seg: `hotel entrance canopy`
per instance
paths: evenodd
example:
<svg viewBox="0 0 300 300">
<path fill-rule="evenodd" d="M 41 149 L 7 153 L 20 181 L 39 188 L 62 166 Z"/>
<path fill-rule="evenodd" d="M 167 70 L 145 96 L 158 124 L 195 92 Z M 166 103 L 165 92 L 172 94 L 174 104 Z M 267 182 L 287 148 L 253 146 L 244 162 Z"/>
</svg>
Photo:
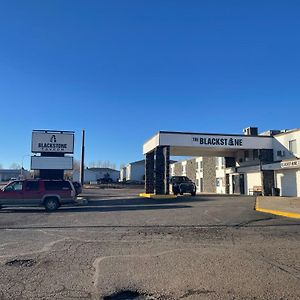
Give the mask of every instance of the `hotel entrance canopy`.
<svg viewBox="0 0 300 300">
<path fill-rule="evenodd" d="M 177 156 L 220 156 L 227 157 L 234 156 L 235 153 L 240 150 L 259 149 L 273 149 L 273 138 L 270 136 L 249 136 L 245 135 L 223 134 L 195 133 L 161 131 L 160 131 L 143 145 L 143 154 L 148 153 L 160 146 L 168 146 L 170 150 L 170 155 Z"/>
<path fill-rule="evenodd" d="M 272 136 L 246 135 L 224 134 L 178 132 L 160 131 L 143 145 L 143 153 L 146 157 L 145 162 L 145 187 L 146 193 L 165 194 L 169 194 L 169 164 L 170 156 L 209 156 L 231 158 L 235 158 L 237 153 L 244 150 L 260 150 L 261 158 L 263 155 L 272 156 L 274 140 Z"/>
</svg>

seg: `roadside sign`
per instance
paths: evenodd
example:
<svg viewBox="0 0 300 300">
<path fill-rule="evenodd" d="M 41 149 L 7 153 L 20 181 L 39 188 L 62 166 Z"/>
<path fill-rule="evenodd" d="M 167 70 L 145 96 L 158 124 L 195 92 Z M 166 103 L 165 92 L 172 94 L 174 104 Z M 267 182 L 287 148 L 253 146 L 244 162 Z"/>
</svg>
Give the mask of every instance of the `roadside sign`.
<svg viewBox="0 0 300 300">
<path fill-rule="evenodd" d="M 73 168 L 73 157 L 69 156 L 59 157 L 54 157 L 36 156 L 32 156 L 31 159 L 31 169 L 34 170 L 72 170 Z"/>
<path fill-rule="evenodd" d="M 74 133 L 68 132 L 62 132 L 32 131 L 32 153 L 68 153 L 72 154 L 74 151 Z"/>
</svg>

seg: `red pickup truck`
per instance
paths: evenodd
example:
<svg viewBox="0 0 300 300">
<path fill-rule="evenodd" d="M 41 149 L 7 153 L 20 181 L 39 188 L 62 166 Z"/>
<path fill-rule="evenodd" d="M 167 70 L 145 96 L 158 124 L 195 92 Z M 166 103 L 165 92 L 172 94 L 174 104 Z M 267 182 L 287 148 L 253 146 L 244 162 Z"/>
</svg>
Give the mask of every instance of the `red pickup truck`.
<svg viewBox="0 0 300 300">
<path fill-rule="evenodd" d="M 59 208 L 63 204 L 74 203 L 76 199 L 76 192 L 73 185 L 70 181 L 60 180 L 44 180 L 40 179 L 38 180 L 19 180 L 13 181 L 9 183 L 0 190 L 0 208 L 6 206 L 44 206 L 47 211 L 53 211 Z"/>
</svg>

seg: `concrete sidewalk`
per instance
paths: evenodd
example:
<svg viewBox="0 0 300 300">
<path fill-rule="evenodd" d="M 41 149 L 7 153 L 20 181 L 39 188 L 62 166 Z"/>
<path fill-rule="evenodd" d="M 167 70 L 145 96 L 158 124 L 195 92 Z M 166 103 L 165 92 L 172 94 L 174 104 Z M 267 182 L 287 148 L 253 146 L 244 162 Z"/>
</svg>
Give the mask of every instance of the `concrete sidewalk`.
<svg viewBox="0 0 300 300">
<path fill-rule="evenodd" d="M 266 196 L 268 197 L 259 196 L 256 200 L 256 205 L 255 209 L 261 212 L 273 214 L 287 217 L 292 218 L 300 219 L 300 198 L 294 197 L 280 197 Z"/>
</svg>

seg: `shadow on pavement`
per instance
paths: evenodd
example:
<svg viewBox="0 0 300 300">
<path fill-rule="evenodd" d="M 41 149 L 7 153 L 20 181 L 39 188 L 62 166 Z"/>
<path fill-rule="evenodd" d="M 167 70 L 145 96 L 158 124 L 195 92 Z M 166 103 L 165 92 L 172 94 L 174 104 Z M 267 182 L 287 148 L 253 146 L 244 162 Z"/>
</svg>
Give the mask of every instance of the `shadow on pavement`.
<svg viewBox="0 0 300 300">
<path fill-rule="evenodd" d="M 94 204 L 92 205 L 88 204 L 87 206 L 62 206 L 56 211 L 52 212 L 48 212 L 42 207 L 8 207 L 1 210 L 0 214 L 11 213 L 43 213 L 50 214 L 62 212 L 70 212 L 74 213 L 79 212 L 108 212 L 129 211 L 152 210 L 161 210 L 174 209 L 191 208 L 191 206 L 185 205 L 142 205 L 144 206 L 136 205 L 124 205 L 126 204 L 121 205 L 106 203 L 107 204 L 98 205 Z"/>
<path fill-rule="evenodd" d="M 160 199 L 138 198 L 126 198 L 120 199 L 116 198 L 102 199 L 91 198 L 87 197 L 89 201 L 89 206 L 98 206 L 117 205 L 121 206 L 142 205 L 161 205 L 170 204 L 191 203 L 196 202 L 215 201 L 225 197 L 219 197 L 215 195 L 211 196 L 212 195 L 207 195 L 203 196 L 199 196 L 180 196 L 176 198 L 164 199 Z M 233 197 L 237 197 L 241 198 L 242 197 L 253 200 L 256 197 L 250 196 L 231 196 Z"/>
<path fill-rule="evenodd" d="M 191 208 L 191 205 L 181 205 L 184 203 L 191 203 L 210 201 L 216 201 L 225 196 L 213 195 L 199 195 L 195 196 L 178 196 L 177 198 L 163 199 L 136 198 L 117 198 L 99 199 L 90 199 L 87 196 L 88 204 L 84 205 L 64 205 L 59 208 L 56 212 L 101 212 L 124 211 L 151 210 L 173 209 L 186 208 Z M 27 213 L 39 213 L 43 212 L 47 213 L 42 206 L 38 207 L 26 206 L 28 207 L 17 206 L 13 207 L 5 206 L 0 212 L 1 213 L 20 213 L 18 212 Z M 231 196 L 232 197 L 241 197 L 249 199 L 255 199 L 251 196 Z"/>
</svg>

